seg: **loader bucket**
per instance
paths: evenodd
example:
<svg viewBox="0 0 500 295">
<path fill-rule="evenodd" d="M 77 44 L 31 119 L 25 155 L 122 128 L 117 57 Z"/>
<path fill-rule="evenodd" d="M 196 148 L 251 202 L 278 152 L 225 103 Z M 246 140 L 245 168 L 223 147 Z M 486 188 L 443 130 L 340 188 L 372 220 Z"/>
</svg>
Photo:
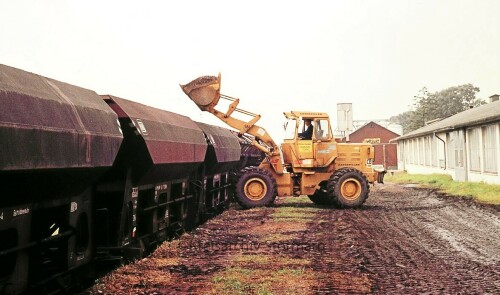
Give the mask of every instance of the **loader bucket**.
<svg viewBox="0 0 500 295">
<path fill-rule="evenodd" d="M 221 76 L 219 73 L 218 77 L 212 76 L 203 76 L 196 79 L 185 85 L 180 85 L 184 93 L 202 110 L 207 110 L 210 106 L 214 107 L 217 104 L 220 97 L 220 90 Z"/>
</svg>

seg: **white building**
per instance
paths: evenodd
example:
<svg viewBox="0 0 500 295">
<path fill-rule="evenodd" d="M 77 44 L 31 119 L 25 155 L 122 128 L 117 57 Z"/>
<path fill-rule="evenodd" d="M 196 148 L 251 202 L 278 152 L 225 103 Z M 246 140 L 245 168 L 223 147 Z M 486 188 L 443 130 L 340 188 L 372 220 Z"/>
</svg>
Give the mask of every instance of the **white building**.
<svg viewBox="0 0 500 295">
<path fill-rule="evenodd" d="M 499 170 L 500 166 L 500 106 L 499 95 L 492 95 L 490 99 L 490 103 L 467 110 L 437 122 L 433 123 L 394 139 L 398 145 L 398 169 L 407 171 L 408 173 L 429 174 L 436 173 L 449 174 L 457 181 L 484 182 L 494 184 L 500 184 Z"/>
</svg>

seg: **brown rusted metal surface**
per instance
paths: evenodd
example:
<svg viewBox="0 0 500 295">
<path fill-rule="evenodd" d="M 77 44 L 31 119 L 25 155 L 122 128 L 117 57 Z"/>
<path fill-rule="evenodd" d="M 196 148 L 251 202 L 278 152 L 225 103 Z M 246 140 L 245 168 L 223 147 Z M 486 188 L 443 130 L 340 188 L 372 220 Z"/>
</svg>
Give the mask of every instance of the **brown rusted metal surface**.
<svg viewBox="0 0 500 295">
<path fill-rule="evenodd" d="M 208 145 L 200 128 L 188 117 L 151 107 L 135 102 L 109 95 L 103 95 L 104 99 L 119 116 L 125 138 L 124 146 L 117 160 L 132 167 L 134 181 L 141 183 L 162 180 L 181 178 L 194 171 L 203 162 Z"/>
<path fill-rule="evenodd" d="M 236 168 L 240 159 L 241 149 L 238 138 L 233 133 L 227 129 L 198 122 L 196 123 L 204 133 L 209 143 L 206 159 L 207 174 L 218 173 L 229 169 Z"/>
<path fill-rule="evenodd" d="M 117 116 L 95 92 L 11 67 L 0 64 L 0 171 L 78 168 L 108 167 L 112 165 L 123 138 L 117 122 Z"/>
</svg>

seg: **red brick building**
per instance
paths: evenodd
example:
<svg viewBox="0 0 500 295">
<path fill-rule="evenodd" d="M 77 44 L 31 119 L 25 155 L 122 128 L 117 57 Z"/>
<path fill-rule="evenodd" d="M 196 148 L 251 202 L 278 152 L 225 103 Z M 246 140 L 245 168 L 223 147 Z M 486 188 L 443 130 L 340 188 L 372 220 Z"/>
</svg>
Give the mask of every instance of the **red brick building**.
<svg viewBox="0 0 500 295">
<path fill-rule="evenodd" d="M 365 142 L 372 143 L 375 148 L 375 157 L 374 164 L 383 165 L 387 169 L 397 169 L 397 143 L 389 143 L 390 140 L 400 136 L 396 133 L 372 121 L 361 127 L 349 135 L 350 142 L 355 143 L 361 143 Z"/>
</svg>

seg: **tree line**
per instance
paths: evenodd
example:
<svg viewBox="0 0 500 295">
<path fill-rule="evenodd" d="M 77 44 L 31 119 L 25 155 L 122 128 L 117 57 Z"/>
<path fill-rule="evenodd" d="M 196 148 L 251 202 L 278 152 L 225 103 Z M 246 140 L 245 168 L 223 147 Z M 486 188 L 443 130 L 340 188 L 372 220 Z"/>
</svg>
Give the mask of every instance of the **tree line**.
<svg viewBox="0 0 500 295">
<path fill-rule="evenodd" d="M 481 90 L 470 83 L 452 87 L 436 92 L 429 92 L 427 88 L 423 87 L 414 98 L 412 109 L 390 118 L 391 122 L 402 125 L 403 129 L 403 134 L 407 133 L 422 127 L 431 122 L 445 118 L 466 110 L 486 103 L 485 101 L 475 96 Z"/>
</svg>

